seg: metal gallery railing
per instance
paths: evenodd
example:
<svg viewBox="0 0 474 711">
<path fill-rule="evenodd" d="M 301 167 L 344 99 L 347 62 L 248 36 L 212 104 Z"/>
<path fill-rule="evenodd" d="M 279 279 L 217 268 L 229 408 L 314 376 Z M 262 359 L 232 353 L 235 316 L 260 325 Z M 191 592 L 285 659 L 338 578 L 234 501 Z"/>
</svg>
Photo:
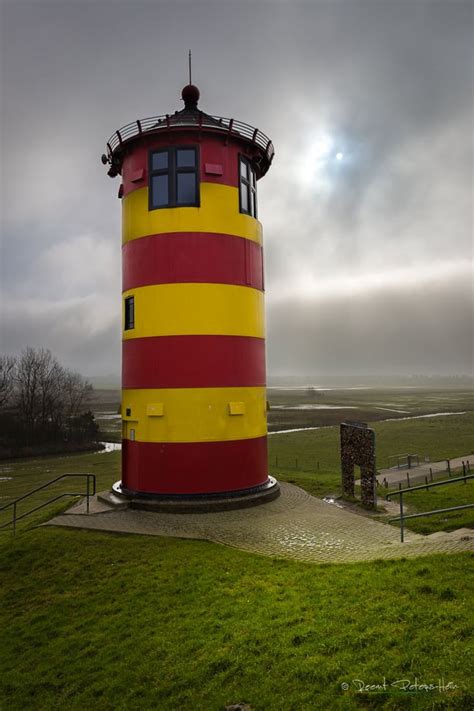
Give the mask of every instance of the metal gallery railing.
<svg viewBox="0 0 474 711">
<path fill-rule="evenodd" d="M 194 127 L 214 130 L 245 139 L 261 148 L 265 153 L 270 163 L 275 153 L 272 141 L 260 130 L 240 121 L 228 118 L 207 115 L 201 112 L 197 112 L 186 116 L 175 114 L 150 117 L 132 122 L 119 129 L 108 139 L 107 146 L 109 160 L 117 148 L 131 139 L 142 134 L 164 130 L 178 128 Z"/>
<path fill-rule="evenodd" d="M 11 507 L 12 509 L 12 519 L 0 526 L 0 530 L 12 526 L 14 535 L 15 535 L 17 522 L 46 506 L 58 500 L 67 496 L 86 496 L 86 507 L 87 513 L 89 513 L 90 497 L 96 494 L 96 475 L 87 473 L 66 473 L 54 479 L 1 507 L 0 512 L 4 511 Z M 18 503 L 26 499 L 40 491 L 63 479 L 74 477 L 82 477 L 86 478 L 86 492 L 64 492 L 49 500 L 19 515 L 17 512 Z M 90 483 L 92 480 L 92 490 Z"/>
</svg>

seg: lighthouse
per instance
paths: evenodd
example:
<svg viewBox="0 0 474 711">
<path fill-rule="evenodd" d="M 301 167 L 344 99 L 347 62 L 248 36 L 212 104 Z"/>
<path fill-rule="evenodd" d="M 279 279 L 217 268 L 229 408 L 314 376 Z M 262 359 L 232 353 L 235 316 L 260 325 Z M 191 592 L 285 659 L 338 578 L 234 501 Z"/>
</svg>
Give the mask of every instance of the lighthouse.
<svg viewBox="0 0 474 711">
<path fill-rule="evenodd" d="M 122 255 L 123 277 L 122 312 L 122 480 L 115 485 L 115 491 L 129 497 L 168 500 L 231 500 L 259 502 L 278 495 L 278 483 L 268 475 L 263 256 L 261 224 L 258 220 L 257 184 L 270 167 L 275 152 L 271 140 L 256 128 L 236 120 L 210 115 L 199 109 L 200 90 L 191 83 L 182 90 L 183 109 L 173 113 L 134 121 L 112 134 L 102 159 L 110 177 L 122 176 L 118 194 L 122 204 Z"/>
</svg>

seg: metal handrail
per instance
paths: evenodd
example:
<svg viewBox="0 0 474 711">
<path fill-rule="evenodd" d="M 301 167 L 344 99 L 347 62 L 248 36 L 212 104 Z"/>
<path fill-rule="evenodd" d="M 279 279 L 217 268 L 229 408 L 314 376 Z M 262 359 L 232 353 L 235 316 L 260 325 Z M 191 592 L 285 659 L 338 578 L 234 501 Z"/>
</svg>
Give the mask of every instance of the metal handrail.
<svg viewBox="0 0 474 711">
<path fill-rule="evenodd" d="M 89 503 L 90 497 L 96 494 L 96 475 L 87 473 L 66 473 L 23 495 L 14 500 L 9 502 L 0 508 L 1 512 L 13 506 L 12 520 L 0 526 L 0 530 L 12 525 L 13 527 L 14 536 L 16 532 L 16 522 L 28 516 L 38 510 L 66 496 L 85 496 L 87 501 L 86 508 L 87 513 L 89 513 Z M 17 515 L 17 504 L 22 501 L 62 479 L 72 477 L 86 477 L 86 492 L 66 492 L 61 494 L 18 516 Z M 90 482 L 91 478 L 93 483 L 92 492 L 90 489 Z"/>
<path fill-rule="evenodd" d="M 462 475 L 464 476 L 438 482 L 407 488 L 392 492 L 386 495 L 384 499 L 389 500 L 394 496 L 400 496 L 400 516 L 389 520 L 390 523 L 400 521 L 401 542 L 404 543 L 404 521 L 413 518 L 418 518 L 424 516 L 428 516 L 451 511 L 465 509 L 474 507 L 474 503 L 425 512 L 421 512 L 413 514 L 405 515 L 403 507 L 403 496 L 405 493 L 419 490 L 425 490 L 439 486 L 446 485 L 462 481 L 466 482 L 469 479 L 473 479 L 474 475 Z"/>
<path fill-rule="evenodd" d="M 195 114 L 184 117 L 180 115 L 178 119 L 173 115 L 167 115 L 155 116 L 131 122 L 112 134 L 107 143 L 108 156 L 110 160 L 114 151 L 125 142 L 144 133 L 191 126 L 201 128 L 206 128 L 224 132 L 228 135 L 234 135 L 245 139 L 263 149 L 270 163 L 275 153 L 272 141 L 261 131 L 247 124 L 233 119 L 209 115 L 201 112 Z"/>
</svg>

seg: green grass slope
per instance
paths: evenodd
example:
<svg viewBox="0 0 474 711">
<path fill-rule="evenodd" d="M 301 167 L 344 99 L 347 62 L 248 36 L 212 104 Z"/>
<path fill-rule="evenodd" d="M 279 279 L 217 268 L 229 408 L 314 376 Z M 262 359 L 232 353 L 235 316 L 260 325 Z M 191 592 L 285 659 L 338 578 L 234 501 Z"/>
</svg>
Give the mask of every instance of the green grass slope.
<svg viewBox="0 0 474 711">
<path fill-rule="evenodd" d="M 263 558 L 210 543 L 37 528 L 0 547 L 1 584 L 0 589 L 0 708 L 10 711 L 30 709 L 131 710 L 221 710 L 228 704 L 245 701 L 256 711 L 323 709 L 471 709 L 474 705 L 467 643 L 472 630 L 472 556 L 464 554 L 365 564 L 321 566 Z M 446 689 L 401 690 L 406 683 L 437 686 L 441 678 Z M 360 684 L 383 686 L 387 689 L 359 691 Z"/>
</svg>

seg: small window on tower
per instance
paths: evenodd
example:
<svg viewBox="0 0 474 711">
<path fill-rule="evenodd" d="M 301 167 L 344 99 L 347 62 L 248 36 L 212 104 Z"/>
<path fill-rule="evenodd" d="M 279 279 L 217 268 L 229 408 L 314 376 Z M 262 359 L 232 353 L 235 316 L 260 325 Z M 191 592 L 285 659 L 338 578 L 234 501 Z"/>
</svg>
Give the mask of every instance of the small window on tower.
<svg viewBox="0 0 474 711">
<path fill-rule="evenodd" d="M 161 150 L 150 153 L 149 210 L 160 208 L 183 206 L 199 206 L 199 190 L 198 155 L 196 147 L 173 147 Z"/>
<path fill-rule="evenodd" d="M 168 167 L 168 150 L 162 150 L 152 154 L 152 171 L 156 171 L 165 170 L 167 171 Z"/>
<path fill-rule="evenodd" d="M 256 182 L 256 173 L 249 160 L 243 157 L 240 157 L 240 169 L 239 173 L 240 177 L 239 187 L 240 205 L 240 212 L 251 216 L 257 218 Z"/>
<path fill-rule="evenodd" d="M 125 298 L 125 330 L 129 330 L 134 328 L 135 317 L 134 316 L 134 296 L 130 296 Z"/>
<path fill-rule="evenodd" d="M 177 204 L 194 204 L 196 192 L 195 177 L 192 173 L 178 173 L 177 178 Z"/>
<path fill-rule="evenodd" d="M 194 148 L 190 149 L 178 149 L 177 152 L 177 161 L 176 161 L 178 169 L 187 167 L 188 168 L 194 168 L 196 161 L 196 153 Z"/>
<path fill-rule="evenodd" d="M 153 175 L 151 181 L 151 196 L 152 202 L 155 207 L 164 207 L 169 205 L 168 175 Z"/>
</svg>

